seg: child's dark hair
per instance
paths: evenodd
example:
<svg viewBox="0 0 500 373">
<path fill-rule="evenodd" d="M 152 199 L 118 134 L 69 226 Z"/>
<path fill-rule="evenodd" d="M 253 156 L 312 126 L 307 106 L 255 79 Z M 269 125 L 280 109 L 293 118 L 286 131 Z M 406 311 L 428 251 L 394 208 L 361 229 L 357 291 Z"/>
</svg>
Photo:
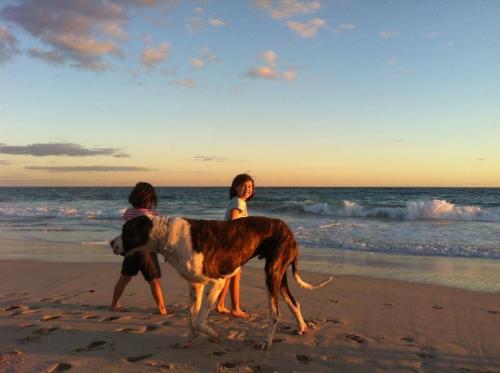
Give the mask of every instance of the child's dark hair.
<svg viewBox="0 0 500 373">
<path fill-rule="evenodd" d="M 239 174 L 233 179 L 229 192 L 229 199 L 233 199 L 232 198 L 237 196 L 237 193 L 236 188 L 243 183 L 248 182 L 246 181 L 251 181 L 252 185 L 252 194 L 245 201 L 249 201 L 254 197 L 255 193 L 254 181 L 250 175 L 246 174 Z"/>
<path fill-rule="evenodd" d="M 145 208 L 152 209 L 156 208 L 157 204 L 157 198 L 154 187 L 150 184 L 146 182 L 138 182 L 134 188 L 131 192 L 128 199 L 129 203 L 135 208 Z"/>
</svg>

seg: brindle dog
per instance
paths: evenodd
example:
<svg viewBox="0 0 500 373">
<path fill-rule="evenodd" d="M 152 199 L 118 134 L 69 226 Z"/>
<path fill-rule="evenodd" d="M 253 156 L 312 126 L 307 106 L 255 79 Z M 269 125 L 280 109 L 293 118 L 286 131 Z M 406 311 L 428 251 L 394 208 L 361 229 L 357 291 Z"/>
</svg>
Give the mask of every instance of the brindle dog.
<svg viewBox="0 0 500 373">
<path fill-rule="evenodd" d="M 152 250 L 162 254 L 181 276 L 191 283 L 190 291 L 191 311 L 189 342 L 200 331 L 217 340 L 220 335 L 206 324 L 206 318 L 217 300 L 226 278 L 232 276 L 250 259 L 257 256 L 261 259 L 265 259 L 265 270 L 270 312 L 266 339 L 255 347 L 266 350 L 271 347 L 279 315 L 278 306 L 278 298 L 280 293 L 298 323 L 298 334 L 304 334 L 307 328 L 300 311 L 300 305 L 291 294 L 287 282 L 287 269 L 291 265 L 293 275 L 299 286 L 308 289 L 315 289 L 325 285 L 331 278 L 317 285 L 311 285 L 301 279 L 297 266 L 298 247 L 291 230 L 282 220 L 263 217 L 250 217 L 227 221 L 213 221 L 178 218 L 150 217 L 142 216 L 131 220 L 124 224 L 121 235 L 110 242 L 115 254 L 127 255 L 139 250 Z M 203 291 L 206 283 L 208 288 Z"/>
</svg>

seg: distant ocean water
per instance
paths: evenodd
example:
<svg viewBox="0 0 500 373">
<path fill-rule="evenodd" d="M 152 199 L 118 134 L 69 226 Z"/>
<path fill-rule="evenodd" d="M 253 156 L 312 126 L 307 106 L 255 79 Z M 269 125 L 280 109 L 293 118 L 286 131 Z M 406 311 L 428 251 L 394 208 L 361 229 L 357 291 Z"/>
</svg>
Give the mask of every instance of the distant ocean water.
<svg viewBox="0 0 500 373">
<path fill-rule="evenodd" d="M 308 248 L 333 249 L 426 255 L 475 257 L 500 259 L 500 189 L 430 188 L 265 188 L 258 188 L 255 199 L 248 203 L 250 215 L 261 215 L 281 218 L 289 223 L 300 245 Z M 4 238 L 87 244 L 105 242 L 118 233 L 123 222 L 121 216 L 126 207 L 130 188 L 10 188 L 0 188 L 0 229 Z M 157 188 L 159 201 L 158 212 L 163 215 L 222 220 L 228 200 L 227 188 Z"/>
<path fill-rule="evenodd" d="M 425 257 L 486 259 L 500 264 L 500 188 L 281 188 L 257 187 L 255 199 L 248 203 L 249 214 L 275 217 L 285 220 L 290 226 L 304 253 L 313 252 L 325 259 L 342 252 L 356 254 L 395 254 L 405 258 Z M 1 187 L 0 192 L 0 231 L 2 240 L 20 240 L 59 244 L 64 243 L 82 245 L 90 255 L 108 245 L 108 240 L 119 234 L 123 222 L 121 216 L 126 207 L 131 187 L 66 187 Z M 162 215 L 222 220 L 228 200 L 228 188 L 210 187 L 196 188 L 158 187 L 157 192 L 159 200 L 158 212 Z"/>
</svg>

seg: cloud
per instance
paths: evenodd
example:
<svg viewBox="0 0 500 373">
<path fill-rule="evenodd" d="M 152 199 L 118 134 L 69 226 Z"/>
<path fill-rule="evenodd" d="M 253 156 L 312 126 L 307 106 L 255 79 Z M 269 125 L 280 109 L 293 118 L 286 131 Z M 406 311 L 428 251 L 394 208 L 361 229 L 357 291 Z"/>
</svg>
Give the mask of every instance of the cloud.
<svg viewBox="0 0 500 373">
<path fill-rule="evenodd" d="M 327 22 L 325 20 L 318 18 L 314 18 L 304 23 L 289 21 L 287 23 L 288 27 L 294 31 L 303 38 L 312 38 L 316 36 L 317 32 L 320 28 L 324 28 L 327 26 Z"/>
<path fill-rule="evenodd" d="M 52 51 L 44 51 L 37 48 L 31 48 L 29 49 L 28 50 L 28 55 L 34 58 L 37 58 L 42 60 L 50 64 L 62 64 L 65 62 L 65 58 L 64 54 L 54 50 Z"/>
<path fill-rule="evenodd" d="M 5 160 L 0 160 L 0 165 L 4 166 L 9 165 L 13 164 L 9 161 Z"/>
<path fill-rule="evenodd" d="M 149 46 L 145 48 L 141 57 L 141 63 L 146 66 L 150 67 L 157 64 L 162 62 L 168 58 L 170 51 L 171 47 L 169 43 L 161 43 L 156 49 Z"/>
<path fill-rule="evenodd" d="M 210 18 L 209 21 L 208 21 L 211 26 L 216 27 L 222 27 L 226 25 L 227 24 L 223 21 L 219 19 L 215 18 Z"/>
<path fill-rule="evenodd" d="M 343 33 L 351 31 L 355 29 L 356 27 L 354 24 L 350 23 L 342 23 L 344 24 L 339 24 L 337 27 L 332 30 L 334 33 L 343 34 Z"/>
<path fill-rule="evenodd" d="M 199 69 L 203 69 L 205 65 L 204 61 L 202 59 L 196 58 L 192 58 L 190 62 L 193 68 Z"/>
<path fill-rule="evenodd" d="M 69 61 L 71 66 L 93 70 L 104 70 L 107 66 L 103 58 L 111 55 L 119 57 L 123 54 L 113 38 L 126 36 L 121 26 L 126 19 L 126 15 L 123 6 L 113 2 L 96 0 L 74 1 L 46 0 L 42 1 L 28 0 L 21 0 L 3 8 L 0 13 L 0 17 L 20 27 L 53 50 L 61 54 Z"/>
<path fill-rule="evenodd" d="M 211 63 L 216 62 L 218 61 L 218 57 L 208 48 L 202 48 L 200 51 L 200 55 L 196 58 L 192 58 L 190 62 L 192 67 L 198 69 L 202 69 L 205 67 L 207 63 Z"/>
<path fill-rule="evenodd" d="M 439 32 L 429 32 L 424 35 L 425 38 L 430 39 L 435 39 L 440 37 L 441 35 L 441 33 Z"/>
<path fill-rule="evenodd" d="M 10 32 L 10 31 L 4 28 L 0 27 L 0 63 L 8 61 L 15 55 L 19 54 L 20 52 L 18 48 L 18 41 Z"/>
<path fill-rule="evenodd" d="M 0 154 L 24 155 L 28 155 L 40 157 L 47 156 L 65 156 L 74 157 L 97 156 L 111 156 L 119 158 L 130 157 L 120 149 L 112 148 L 86 148 L 78 144 L 70 143 L 37 143 L 24 146 L 11 146 L 4 144 L 0 144 Z"/>
<path fill-rule="evenodd" d="M 291 70 L 280 72 L 277 68 L 277 53 L 271 50 L 269 50 L 262 53 L 261 57 L 266 63 L 267 65 L 253 68 L 246 74 L 251 78 L 258 79 L 273 80 L 281 78 L 282 80 L 289 81 L 295 80 L 297 74 L 295 70 Z"/>
<path fill-rule="evenodd" d="M 398 31 L 382 31 L 378 34 L 381 36 L 386 39 L 397 37 L 400 35 Z"/>
<path fill-rule="evenodd" d="M 198 155 L 200 156 L 195 156 L 194 159 L 195 161 L 208 162 L 222 162 L 226 161 L 226 158 L 222 157 L 212 156 L 206 156 Z"/>
<path fill-rule="evenodd" d="M 271 18 L 280 20 L 289 18 L 294 16 L 310 14 L 318 11 L 321 7 L 320 1 L 294 0 L 252 0 L 253 4 L 258 8 L 264 10 Z"/>
<path fill-rule="evenodd" d="M 174 86 L 178 86 L 188 88 L 195 88 L 197 85 L 197 81 L 192 79 L 186 78 L 178 80 L 173 80 L 169 81 L 169 84 Z"/>
<path fill-rule="evenodd" d="M 28 170 L 47 171 L 53 173 L 79 172 L 141 172 L 145 172 L 156 171 L 153 169 L 143 167 L 125 166 L 97 166 L 28 166 L 24 168 Z"/>
</svg>

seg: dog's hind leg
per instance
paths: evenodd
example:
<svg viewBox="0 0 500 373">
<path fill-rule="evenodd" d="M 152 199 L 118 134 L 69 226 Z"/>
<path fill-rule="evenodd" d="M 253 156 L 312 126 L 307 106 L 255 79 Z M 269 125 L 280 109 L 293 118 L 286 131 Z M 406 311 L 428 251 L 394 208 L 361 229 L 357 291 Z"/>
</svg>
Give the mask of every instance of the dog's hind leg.
<svg viewBox="0 0 500 373">
<path fill-rule="evenodd" d="M 269 315 L 267 332 L 265 340 L 255 346 L 258 349 L 265 349 L 269 350 L 272 345 L 273 339 L 280 314 L 279 315 L 278 301 L 279 291 L 280 287 L 281 279 L 283 275 L 283 270 L 273 268 L 266 263 L 266 283 L 268 290 Z"/>
<path fill-rule="evenodd" d="M 219 339 L 219 334 L 206 323 L 206 319 L 209 313 L 214 307 L 225 283 L 225 279 L 221 278 L 214 281 L 206 285 L 203 293 L 201 307 L 194 321 L 193 326 L 195 330 L 199 330 L 207 335 L 211 338 L 217 340 Z"/>
<path fill-rule="evenodd" d="M 284 300 L 288 306 L 291 312 L 295 318 L 298 324 L 297 334 L 302 335 L 306 332 L 307 328 L 307 324 L 305 323 L 302 315 L 300 309 L 300 303 L 295 300 L 288 287 L 287 278 L 286 272 L 283 277 L 280 290 L 281 290 L 281 294 Z"/>
</svg>

